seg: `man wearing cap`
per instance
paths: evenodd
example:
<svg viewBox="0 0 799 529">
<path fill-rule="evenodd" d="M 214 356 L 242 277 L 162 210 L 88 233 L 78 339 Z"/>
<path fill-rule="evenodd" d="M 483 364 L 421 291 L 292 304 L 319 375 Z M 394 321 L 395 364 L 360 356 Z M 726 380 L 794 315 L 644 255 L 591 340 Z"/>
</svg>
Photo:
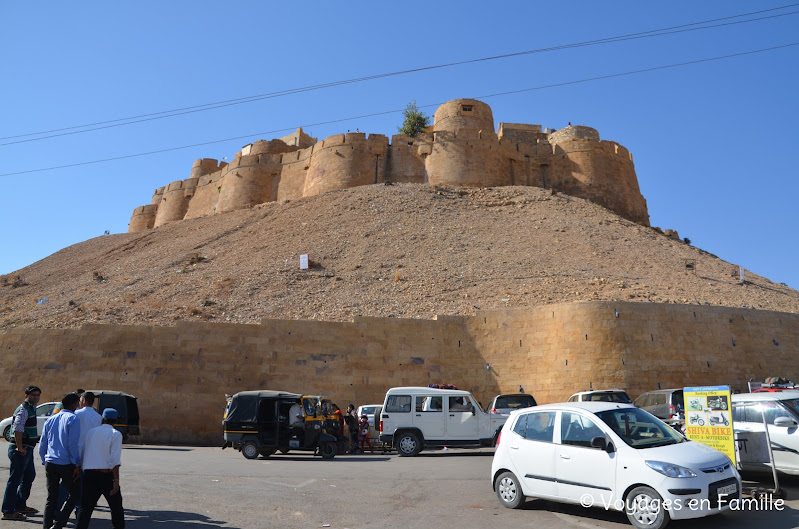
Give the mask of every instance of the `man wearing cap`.
<svg viewBox="0 0 799 529">
<path fill-rule="evenodd" d="M 104 496 L 110 509 L 113 529 L 124 529 L 124 515 L 121 492 L 119 486 L 119 468 L 121 464 L 122 434 L 112 427 L 118 416 L 118 412 L 112 408 L 105 408 L 102 415 L 102 424 L 87 433 L 82 452 L 84 473 L 82 499 L 76 525 L 76 529 L 87 529 L 94 509 L 100 496 Z"/>
<path fill-rule="evenodd" d="M 14 412 L 12 426 L 14 434 L 14 441 L 9 446 L 8 455 L 10 462 L 10 473 L 2 505 L 2 520 L 25 520 L 27 514 L 37 513 L 37 509 L 25 506 L 29 496 L 32 484 L 36 475 L 34 463 L 34 448 L 39 439 L 37 425 L 36 410 L 41 394 L 40 388 L 33 386 L 28 386 L 25 390 L 26 399 Z"/>
<path fill-rule="evenodd" d="M 43 517 L 43 527 L 48 528 L 54 527 L 59 528 L 65 526 L 61 514 L 57 513 L 59 489 L 62 482 L 67 488 L 69 495 L 63 508 L 63 512 L 69 514 L 74 507 L 80 488 L 80 474 L 81 458 L 79 449 L 80 429 L 80 422 L 75 412 L 79 404 L 79 396 L 75 393 L 68 393 L 62 399 L 63 409 L 60 413 L 49 418 L 42 429 L 42 442 L 39 448 L 39 453 L 45 468 L 47 483 L 47 497 Z"/>
</svg>

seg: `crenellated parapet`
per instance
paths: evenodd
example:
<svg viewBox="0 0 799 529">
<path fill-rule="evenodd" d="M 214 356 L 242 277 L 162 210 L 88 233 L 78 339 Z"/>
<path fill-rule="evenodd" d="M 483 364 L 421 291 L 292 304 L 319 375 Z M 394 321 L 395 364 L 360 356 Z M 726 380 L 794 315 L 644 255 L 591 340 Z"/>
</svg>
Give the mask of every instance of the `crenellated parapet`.
<svg viewBox="0 0 799 529">
<path fill-rule="evenodd" d="M 242 148 L 229 163 L 208 159 L 195 160 L 187 180 L 179 180 L 154 191 L 151 204 L 134 209 L 129 228 L 130 232 L 144 231 L 174 221 L 241 209 L 272 201 L 280 202 L 365 185 L 388 182 L 424 183 L 471 187 L 521 185 L 542 187 L 594 201 L 624 217 L 644 225 L 649 225 L 646 202 L 640 192 L 631 153 L 618 143 L 601 139 L 597 130 L 583 125 L 569 126 L 553 131 L 534 124 L 500 123 L 495 133 L 491 107 L 475 99 L 457 99 L 440 106 L 434 116 L 434 124 L 427 132 L 414 137 L 395 135 L 390 140 L 383 134 L 341 133 L 316 141 L 298 128 L 296 132 L 279 139 L 259 140 Z"/>
</svg>

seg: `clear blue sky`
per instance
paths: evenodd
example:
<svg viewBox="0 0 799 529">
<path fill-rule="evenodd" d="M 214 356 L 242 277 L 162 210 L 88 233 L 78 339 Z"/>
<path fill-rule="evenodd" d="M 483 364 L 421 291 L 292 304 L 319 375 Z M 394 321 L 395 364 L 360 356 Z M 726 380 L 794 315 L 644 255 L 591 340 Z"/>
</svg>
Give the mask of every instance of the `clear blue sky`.
<svg viewBox="0 0 799 529">
<path fill-rule="evenodd" d="M 4 206 L 0 211 L 0 273 L 10 273 L 70 245 L 102 234 L 126 232 L 132 209 L 150 202 L 153 189 L 188 177 L 193 159 L 229 157 L 250 141 L 284 135 L 259 133 L 302 126 L 319 139 L 350 129 L 392 135 L 401 121 L 401 113 L 325 125 L 315 123 L 400 109 L 413 99 L 431 115 L 437 104 L 460 97 L 481 98 L 493 107 L 495 121 L 531 123 L 559 129 L 569 122 L 595 127 L 603 138 L 619 142 L 632 152 L 642 193 L 647 200 L 652 226 L 676 229 L 698 247 L 768 278 L 799 288 L 797 229 L 799 114 L 799 46 L 694 65 L 494 97 L 488 95 L 779 46 L 799 42 L 799 13 L 745 24 L 526 55 L 373 80 L 98 131 L 0 146 Z M 789 5 L 780 1 L 628 2 L 497 2 L 368 2 L 289 2 L 172 0 L 132 2 L 3 2 L 0 6 L 0 63 L 2 67 L 0 137 L 9 137 L 383 73 L 625 35 Z M 12 173 L 146 152 L 241 136 L 236 140 L 117 161 L 23 174 Z M 799 12 L 798 5 L 759 16 Z M 3 144 L 39 136 L 0 139 Z"/>
</svg>

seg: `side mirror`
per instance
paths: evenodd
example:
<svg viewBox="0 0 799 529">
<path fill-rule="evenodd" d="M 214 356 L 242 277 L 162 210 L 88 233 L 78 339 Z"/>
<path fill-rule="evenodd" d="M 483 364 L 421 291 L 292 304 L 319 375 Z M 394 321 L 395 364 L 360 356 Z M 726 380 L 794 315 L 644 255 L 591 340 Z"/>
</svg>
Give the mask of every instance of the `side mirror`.
<svg viewBox="0 0 799 529">
<path fill-rule="evenodd" d="M 476 414 L 475 406 L 472 404 L 471 403 L 470 408 L 471 414 L 474 415 Z"/>
<path fill-rule="evenodd" d="M 775 419 L 774 424 L 775 426 L 780 427 L 794 428 L 799 426 L 795 420 L 788 417 L 779 417 Z"/>
<path fill-rule="evenodd" d="M 601 436 L 597 436 L 592 438 L 591 443 L 591 448 L 597 448 L 601 450 L 608 452 L 606 453 L 611 453 L 615 452 L 615 448 L 614 448 L 612 443 L 608 443 L 605 437 Z"/>
</svg>

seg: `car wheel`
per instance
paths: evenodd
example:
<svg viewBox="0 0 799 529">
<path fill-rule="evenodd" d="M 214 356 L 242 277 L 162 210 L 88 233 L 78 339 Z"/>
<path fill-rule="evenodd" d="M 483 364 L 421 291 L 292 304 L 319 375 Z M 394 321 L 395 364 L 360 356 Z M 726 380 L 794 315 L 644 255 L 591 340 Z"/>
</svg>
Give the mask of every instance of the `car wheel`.
<svg viewBox="0 0 799 529">
<path fill-rule="evenodd" d="M 336 443 L 328 442 L 323 444 L 320 448 L 320 453 L 322 458 L 328 460 L 334 458 L 337 452 L 337 447 Z"/>
<path fill-rule="evenodd" d="M 669 523 L 670 517 L 664 506 L 662 497 L 652 488 L 645 486 L 640 486 L 633 489 L 626 498 L 625 507 L 625 512 L 632 525 L 639 529 L 662 529 Z"/>
<path fill-rule="evenodd" d="M 515 475 L 511 472 L 504 472 L 498 476 L 495 485 L 497 496 L 503 506 L 512 509 L 517 509 L 524 503 L 525 499 L 519 482 Z"/>
<path fill-rule="evenodd" d="M 254 441 L 246 441 L 242 446 L 241 451 L 244 457 L 248 459 L 255 459 L 259 456 L 259 451 L 258 447 Z"/>
<path fill-rule="evenodd" d="M 11 433 L 11 424 L 4 429 L 3 434 L 4 438 L 10 443 L 14 442 L 14 438 L 12 434 Z"/>
<path fill-rule="evenodd" d="M 412 432 L 407 432 L 400 435 L 397 440 L 397 449 L 400 456 L 416 456 L 421 450 L 421 443 L 418 436 Z"/>
</svg>

